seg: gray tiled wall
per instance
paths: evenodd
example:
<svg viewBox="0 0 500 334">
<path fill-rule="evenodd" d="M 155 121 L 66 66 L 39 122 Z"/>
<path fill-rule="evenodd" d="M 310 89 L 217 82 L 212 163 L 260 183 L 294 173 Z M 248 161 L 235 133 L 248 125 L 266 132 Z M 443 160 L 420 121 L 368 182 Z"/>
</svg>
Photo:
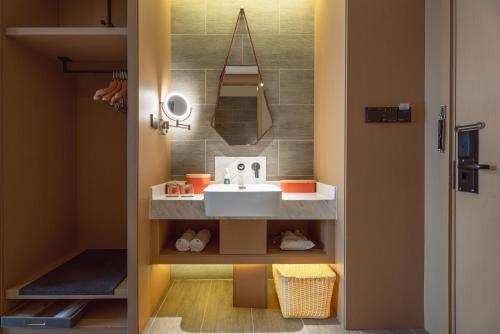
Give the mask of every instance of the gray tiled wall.
<svg viewBox="0 0 500 334">
<path fill-rule="evenodd" d="M 314 0 L 172 0 L 172 76 L 171 89 L 185 94 L 193 105 L 193 113 L 189 121 L 192 125 L 192 131 L 177 129 L 172 130 L 172 176 L 181 180 L 186 173 L 214 173 L 214 156 L 253 156 L 262 155 L 267 157 L 268 179 L 293 178 L 311 178 L 313 173 L 313 109 L 314 81 L 313 75 L 314 59 Z M 265 85 L 265 90 L 274 121 L 273 129 L 255 146 L 228 146 L 209 124 L 216 104 L 218 79 L 226 56 L 241 4 L 245 7 Z M 248 39 L 238 35 L 230 59 L 236 63 L 252 63 Z"/>
</svg>

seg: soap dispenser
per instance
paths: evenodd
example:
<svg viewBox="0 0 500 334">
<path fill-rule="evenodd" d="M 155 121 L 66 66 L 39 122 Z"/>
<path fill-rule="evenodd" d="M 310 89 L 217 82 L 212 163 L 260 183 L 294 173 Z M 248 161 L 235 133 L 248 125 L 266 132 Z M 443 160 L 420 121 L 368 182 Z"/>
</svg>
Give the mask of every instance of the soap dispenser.
<svg viewBox="0 0 500 334">
<path fill-rule="evenodd" d="M 230 175 L 229 168 L 225 168 L 224 184 L 229 184 L 231 183 L 231 179 Z"/>
</svg>

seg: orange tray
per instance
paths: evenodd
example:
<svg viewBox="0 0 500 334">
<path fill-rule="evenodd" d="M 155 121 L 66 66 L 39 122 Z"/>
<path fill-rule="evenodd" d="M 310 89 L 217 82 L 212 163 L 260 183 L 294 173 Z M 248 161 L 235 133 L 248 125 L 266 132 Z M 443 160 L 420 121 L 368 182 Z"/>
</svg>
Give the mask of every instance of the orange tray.
<svg viewBox="0 0 500 334">
<path fill-rule="evenodd" d="M 315 193 L 316 191 L 316 181 L 314 180 L 281 180 L 280 183 L 282 191 L 286 193 Z"/>
</svg>

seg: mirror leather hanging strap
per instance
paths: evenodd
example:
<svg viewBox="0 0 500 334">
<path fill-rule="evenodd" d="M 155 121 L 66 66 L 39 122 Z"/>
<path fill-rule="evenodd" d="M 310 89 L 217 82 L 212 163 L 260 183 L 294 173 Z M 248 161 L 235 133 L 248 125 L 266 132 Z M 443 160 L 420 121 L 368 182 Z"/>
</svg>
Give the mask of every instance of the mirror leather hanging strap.
<svg viewBox="0 0 500 334">
<path fill-rule="evenodd" d="M 222 138 L 230 145 L 255 145 L 272 126 L 273 122 L 264 89 L 264 84 L 248 22 L 244 9 L 242 7 L 238 15 L 222 70 L 220 74 L 215 111 L 210 124 Z M 236 40 L 240 34 L 243 39 L 243 47 L 233 49 Z M 251 47 L 253 61 L 246 48 L 248 41 Z M 247 60 L 244 55 L 248 55 Z"/>
<path fill-rule="evenodd" d="M 257 56 L 256 53 L 251 33 L 249 27 L 248 21 L 245 13 L 244 8 L 241 8 L 234 28 L 232 36 L 227 55 L 226 56 L 224 64 L 224 69 L 229 65 L 229 59 L 231 54 L 231 50 L 234 43 L 235 35 L 236 37 L 238 27 L 240 23 L 240 20 L 244 20 L 244 24 L 245 24 L 244 28 L 246 29 L 249 39 L 253 57 L 256 65 L 258 69 L 259 68 Z M 262 79 L 260 73 L 260 69 L 259 69 L 259 75 L 261 81 Z M 221 75 L 222 76 L 224 72 L 224 70 L 223 71 Z"/>
</svg>

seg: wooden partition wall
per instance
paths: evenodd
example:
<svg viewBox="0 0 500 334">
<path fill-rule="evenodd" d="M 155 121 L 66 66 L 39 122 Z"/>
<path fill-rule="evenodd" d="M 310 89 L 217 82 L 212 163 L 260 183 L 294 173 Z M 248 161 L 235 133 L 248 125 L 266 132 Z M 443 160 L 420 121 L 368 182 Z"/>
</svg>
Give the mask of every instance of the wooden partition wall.
<svg viewBox="0 0 500 334">
<path fill-rule="evenodd" d="M 138 320 L 137 327 L 139 334 L 144 329 L 156 306 L 166 290 L 170 277 L 170 267 L 166 265 L 151 265 L 151 230 L 153 225 L 149 219 L 149 187 L 167 181 L 170 173 L 170 149 L 168 137 L 160 135 L 158 131 L 150 128 L 149 118 L 151 113 L 159 116 L 159 102 L 166 97 L 170 76 L 169 72 L 170 60 L 170 1 L 141 0 L 137 1 L 138 25 L 138 89 L 139 96 L 138 105 L 138 117 L 134 122 L 137 126 L 137 151 L 135 152 L 137 177 L 137 194 L 138 208 L 136 224 L 137 232 L 137 296 L 136 294 Z"/>
<path fill-rule="evenodd" d="M 424 29 L 425 23 L 424 2 L 420 0 L 349 0 L 348 12 L 347 108 L 347 149 L 346 170 L 347 190 L 346 213 L 346 323 L 349 328 L 423 328 L 424 188 L 424 49 Z M 364 122 L 364 110 L 365 106 L 396 105 L 409 102 L 412 106 L 412 122 L 397 124 L 368 124 Z"/>
<path fill-rule="evenodd" d="M 319 181 L 338 185 L 339 219 L 336 226 L 336 267 L 341 277 L 341 292 L 339 304 L 339 319 L 348 329 L 423 328 L 424 183 L 424 2 L 419 0 L 317 0 L 316 4 L 315 121 L 315 176 Z M 407 124 L 366 124 L 364 118 L 364 108 L 368 106 L 396 106 L 400 103 L 410 103 L 412 107 L 412 122 Z"/>
<path fill-rule="evenodd" d="M 337 317 L 341 323 L 344 323 L 345 311 L 344 236 L 345 221 L 344 215 L 345 185 L 345 110 L 346 51 L 346 0 L 315 0 L 315 91 L 314 136 L 314 173 L 317 181 L 337 186 L 337 220 L 334 225 L 335 233 L 334 241 L 335 249 L 335 269 L 340 278 L 337 305 Z"/>
</svg>

